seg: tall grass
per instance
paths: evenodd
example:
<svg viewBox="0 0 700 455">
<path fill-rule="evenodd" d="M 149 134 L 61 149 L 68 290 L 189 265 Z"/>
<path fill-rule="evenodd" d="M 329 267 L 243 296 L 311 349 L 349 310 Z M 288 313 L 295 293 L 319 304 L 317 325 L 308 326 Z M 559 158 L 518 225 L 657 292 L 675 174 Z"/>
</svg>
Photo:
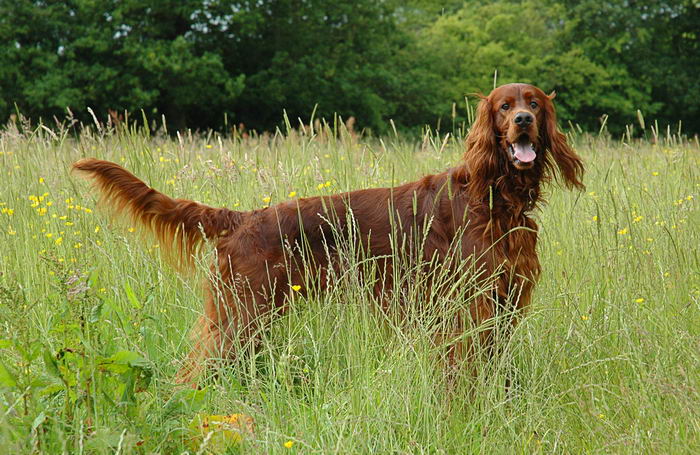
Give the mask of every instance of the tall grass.
<svg viewBox="0 0 700 455">
<path fill-rule="evenodd" d="M 464 375 L 451 392 L 429 332 L 416 325 L 396 324 L 380 310 L 360 281 L 342 280 L 324 296 L 305 299 L 298 294 L 265 334 L 261 346 L 204 380 L 203 390 L 177 389 L 172 378 L 192 342 L 188 331 L 202 310 L 201 277 L 181 277 L 162 261 L 157 243 L 142 240 L 130 226 L 115 226 L 95 208 L 95 198 L 84 182 L 68 173 L 71 162 L 90 155 L 118 162 L 167 194 L 244 211 L 291 198 L 401 183 L 455 165 L 463 151 L 462 141 L 429 134 L 416 143 L 394 136 L 376 140 L 357 138 L 345 129 L 295 130 L 273 136 L 231 137 L 186 134 L 173 138 L 135 130 L 87 130 L 78 138 L 40 128 L 23 133 L 9 127 L 0 134 L 0 221 L 0 446 L 8 453 L 224 453 L 492 453 L 697 453 L 700 449 L 700 219 L 698 215 L 700 146 L 679 136 L 655 134 L 654 142 L 580 135 L 573 138 L 586 164 L 586 192 L 577 193 L 550 186 L 548 205 L 536 215 L 541 228 L 539 251 L 544 271 L 528 312 L 494 362 L 480 365 L 476 376 Z M 202 431 L 202 419 L 240 413 L 251 417 L 254 429 L 237 434 Z"/>
</svg>

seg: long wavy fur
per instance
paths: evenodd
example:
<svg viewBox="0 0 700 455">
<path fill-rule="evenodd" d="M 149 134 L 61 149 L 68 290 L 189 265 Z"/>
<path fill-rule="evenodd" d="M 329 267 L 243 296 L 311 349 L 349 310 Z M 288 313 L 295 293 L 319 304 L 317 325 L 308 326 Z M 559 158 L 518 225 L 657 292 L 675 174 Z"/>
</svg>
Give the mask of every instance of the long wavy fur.
<svg viewBox="0 0 700 455">
<path fill-rule="evenodd" d="M 582 162 L 568 143 L 565 135 L 557 128 L 557 120 L 555 108 L 552 101 L 557 94 L 553 92 L 547 97 L 547 101 L 544 105 L 545 113 L 544 132 L 543 136 L 544 140 L 543 146 L 549 151 L 549 155 L 553 158 L 559 170 L 559 174 L 566 187 L 571 188 L 585 189 L 582 179 L 584 171 L 584 167 Z M 548 159 L 547 166 L 553 171 L 551 163 Z"/>
<path fill-rule="evenodd" d="M 180 269 L 192 266 L 192 259 L 205 238 L 212 239 L 226 234 L 227 230 L 234 229 L 240 222 L 241 213 L 222 208 L 215 208 L 189 200 L 172 198 L 150 187 L 131 173 L 115 163 L 90 158 L 81 160 L 73 164 L 73 169 L 93 180 L 96 188 L 100 191 L 101 197 L 98 205 L 108 207 L 114 215 L 127 214 L 132 221 L 142 225 L 155 236 L 166 256 Z"/>
</svg>

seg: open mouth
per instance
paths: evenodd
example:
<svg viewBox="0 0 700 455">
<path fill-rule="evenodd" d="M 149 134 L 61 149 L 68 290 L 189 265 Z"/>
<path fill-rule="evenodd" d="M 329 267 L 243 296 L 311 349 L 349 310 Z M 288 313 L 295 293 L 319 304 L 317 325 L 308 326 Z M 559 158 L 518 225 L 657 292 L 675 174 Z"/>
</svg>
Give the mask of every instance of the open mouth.
<svg viewBox="0 0 700 455">
<path fill-rule="evenodd" d="M 509 150 L 514 163 L 517 167 L 522 167 L 524 168 L 532 166 L 536 157 L 534 145 L 527 137 L 523 137 L 516 142 L 508 145 Z"/>
</svg>

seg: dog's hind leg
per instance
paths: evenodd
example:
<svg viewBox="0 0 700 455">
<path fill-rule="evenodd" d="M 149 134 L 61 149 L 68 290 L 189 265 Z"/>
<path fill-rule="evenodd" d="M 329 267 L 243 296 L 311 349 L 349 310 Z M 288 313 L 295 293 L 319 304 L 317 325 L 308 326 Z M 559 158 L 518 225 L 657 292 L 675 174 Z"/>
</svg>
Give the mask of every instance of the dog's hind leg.
<svg viewBox="0 0 700 455">
<path fill-rule="evenodd" d="M 197 380 L 212 361 L 229 361 L 235 359 L 241 349 L 257 345 L 261 336 L 262 321 L 265 314 L 269 313 L 269 306 L 266 298 L 262 295 L 254 293 L 250 289 L 236 293 L 231 290 L 227 290 L 224 296 L 219 295 L 218 299 L 212 295 L 208 297 L 205 304 L 205 314 L 201 316 L 192 333 L 194 345 L 176 376 L 176 382 L 180 384 L 191 384 L 196 387 Z"/>
</svg>

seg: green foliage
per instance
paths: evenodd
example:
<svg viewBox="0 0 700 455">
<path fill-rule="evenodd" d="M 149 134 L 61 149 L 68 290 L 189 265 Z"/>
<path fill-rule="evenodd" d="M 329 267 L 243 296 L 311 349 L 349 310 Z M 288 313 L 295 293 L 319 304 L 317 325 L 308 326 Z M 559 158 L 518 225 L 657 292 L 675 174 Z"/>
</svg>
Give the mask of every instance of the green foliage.
<svg viewBox="0 0 700 455">
<path fill-rule="evenodd" d="M 446 102 L 461 103 L 466 94 L 476 92 L 488 93 L 494 84 L 494 73 L 497 73 L 497 84 L 512 82 L 534 83 L 547 91 L 555 90 L 558 94 L 557 103 L 560 116 L 564 121 L 573 121 L 594 132 L 601 126 L 601 118 L 605 113 L 613 119 L 607 124 L 619 132 L 626 123 L 632 123 L 638 107 L 652 115 L 658 113 L 663 103 L 650 101 L 651 86 L 640 83 L 629 71 L 625 65 L 609 59 L 601 59 L 597 53 L 581 42 L 581 34 L 595 42 L 605 34 L 601 31 L 594 32 L 588 28 L 580 32 L 579 25 L 588 24 L 559 2 L 521 1 L 502 0 L 486 2 L 468 2 L 458 9 L 427 22 L 418 33 L 422 56 L 435 72 L 443 76 L 438 96 Z M 447 116 L 450 108 L 445 103 L 438 113 Z M 597 11 L 593 6 L 586 11 Z M 625 9 L 627 15 L 635 13 Z"/>
<path fill-rule="evenodd" d="M 700 4 L 693 0 L 651 0 L 598 2 L 593 0 L 562 0 L 571 31 L 566 35 L 570 43 L 577 44 L 590 59 L 611 72 L 619 82 L 610 98 L 625 105 L 625 121 L 630 122 L 631 113 L 637 108 L 663 124 L 675 124 L 682 119 L 685 130 L 696 133 L 700 132 L 700 106 L 696 101 L 700 95 L 700 80 L 697 76 L 700 66 L 700 35 L 697 28 L 700 23 Z M 603 113 L 606 106 L 595 110 Z"/>
<path fill-rule="evenodd" d="M 31 118 L 62 119 L 68 106 L 81 121 L 91 120 L 86 108 L 91 107 L 99 118 L 105 118 L 108 110 L 143 112 L 159 125 L 163 114 L 172 130 L 186 128 L 217 128 L 241 123 L 259 130 L 274 130 L 285 109 L 290 119 L 309 122 L 311 114 L 331 120 L 336 112 L 346 119 L 354 115 L 360 127 L 385 132 L 390 118 L 404 128 L 466 125 L 465 96 L 473 92 L 489 92 L 496 71 L 498 84 L 512 81 L 531 82 L 548 91 L 557 90 L 561 118 L 596 132 L 607 115 L 606 125 L 616 134 L 635 121 L 637 109 L 662 126 L 682 121 L 686 133 L 700 132 L 700 83 L 697 74 L 700 69 L 700 9 L 694 0 L 654 0 L 597 2 L 593 0 L 491 0 L 476 2 L 421 0 L 399 1 L 269 0 L 153 0 L 42 2 L 32 1 L 0 2 L 0 121 L 18 110 Z"/>
<path fill-rule="evenodd" d="M 410 181 L 455 165 L 465 148 L 461 140 L 428 134 L 422 143 L 399 137 L 359 138 L 342 129 L 292 130 L 275 138 L 193 134 L 175 138 L 130 130 L 111 135 L 88 127 L 79 137 L 38 129 L 22 134 L 12 129 L 0 132 L 0 159 L 5 184 L 0 190 L 0 445 L 4 453 L 184 453 L 424 453 L 698 453 L 700 449 L 700 350 L 700 274 L 699 145 L 676 136 L 661 136 L 649 141 L 626 137 L 623 144 L 605 134 L 572 136 L 587 168 L 585 193 L 548 187 L 548 205 L 536 214 L 541 230 L 538 248 L 543 269 L 529 313 L 502 344 L 502 357 L 462 370 L 463 376 L 448 390 L 442 354 L 425 323 L 455 308 L 453 298 L 423 318 L 413 305 L 405 314 L 410 322 L 398 323 L 376 307 L 370 283 L 360 281 L 354 268 L 322 295 L 295 296 L 263 335 L 257 352 L 244 350 L 230 365 L 210 367 L 200 390 L 177 387 L 173 377 L 192 344 L 190 329 L 203 310 L 201 287 L 213 255 L 205 251 L 199 275 L 178 277 L 160 257 L 158 247 L 100 213 L 88 185 L 68 172 L 70 162 L 89 155 L 120 162 L 165 193 L 244 211 L 285 200 Z M 417 302 L 436 288 L 428 288 L 424 274 L 397 270 L 402 303 Z M 367 267 L 348 258 L 350 267 Z M 250 432 L 246 415 L 255 421 Z"/>
<path fill-rule="evenodd" d="M 150 115 L 166 114 L 177 128 L 182 128 L 186 124 L 203 127 L 218 122 L 222 112 L 242 89 L 243 77 L 231 77 L 224 71 L 220 56 L 197 49 L 194 38 L 188 35 L 188 19 L 196 5 L 192 3 L 153 1 L 96 2 L 85 0 L 70 2 L 1 2 L 0 7 L 1 72 L 0 83 L 4 104 L 0 104 L 0 115 L 6 118 L 14 109 L 14 102 L 23 114 L 48 120 L 54 116 L 62 119 L 68 106 L 80 119 L 88 120 L 88 106 L 105 119 L 108 110 L 137 112 L 142 109 Z"/>
</svg>

